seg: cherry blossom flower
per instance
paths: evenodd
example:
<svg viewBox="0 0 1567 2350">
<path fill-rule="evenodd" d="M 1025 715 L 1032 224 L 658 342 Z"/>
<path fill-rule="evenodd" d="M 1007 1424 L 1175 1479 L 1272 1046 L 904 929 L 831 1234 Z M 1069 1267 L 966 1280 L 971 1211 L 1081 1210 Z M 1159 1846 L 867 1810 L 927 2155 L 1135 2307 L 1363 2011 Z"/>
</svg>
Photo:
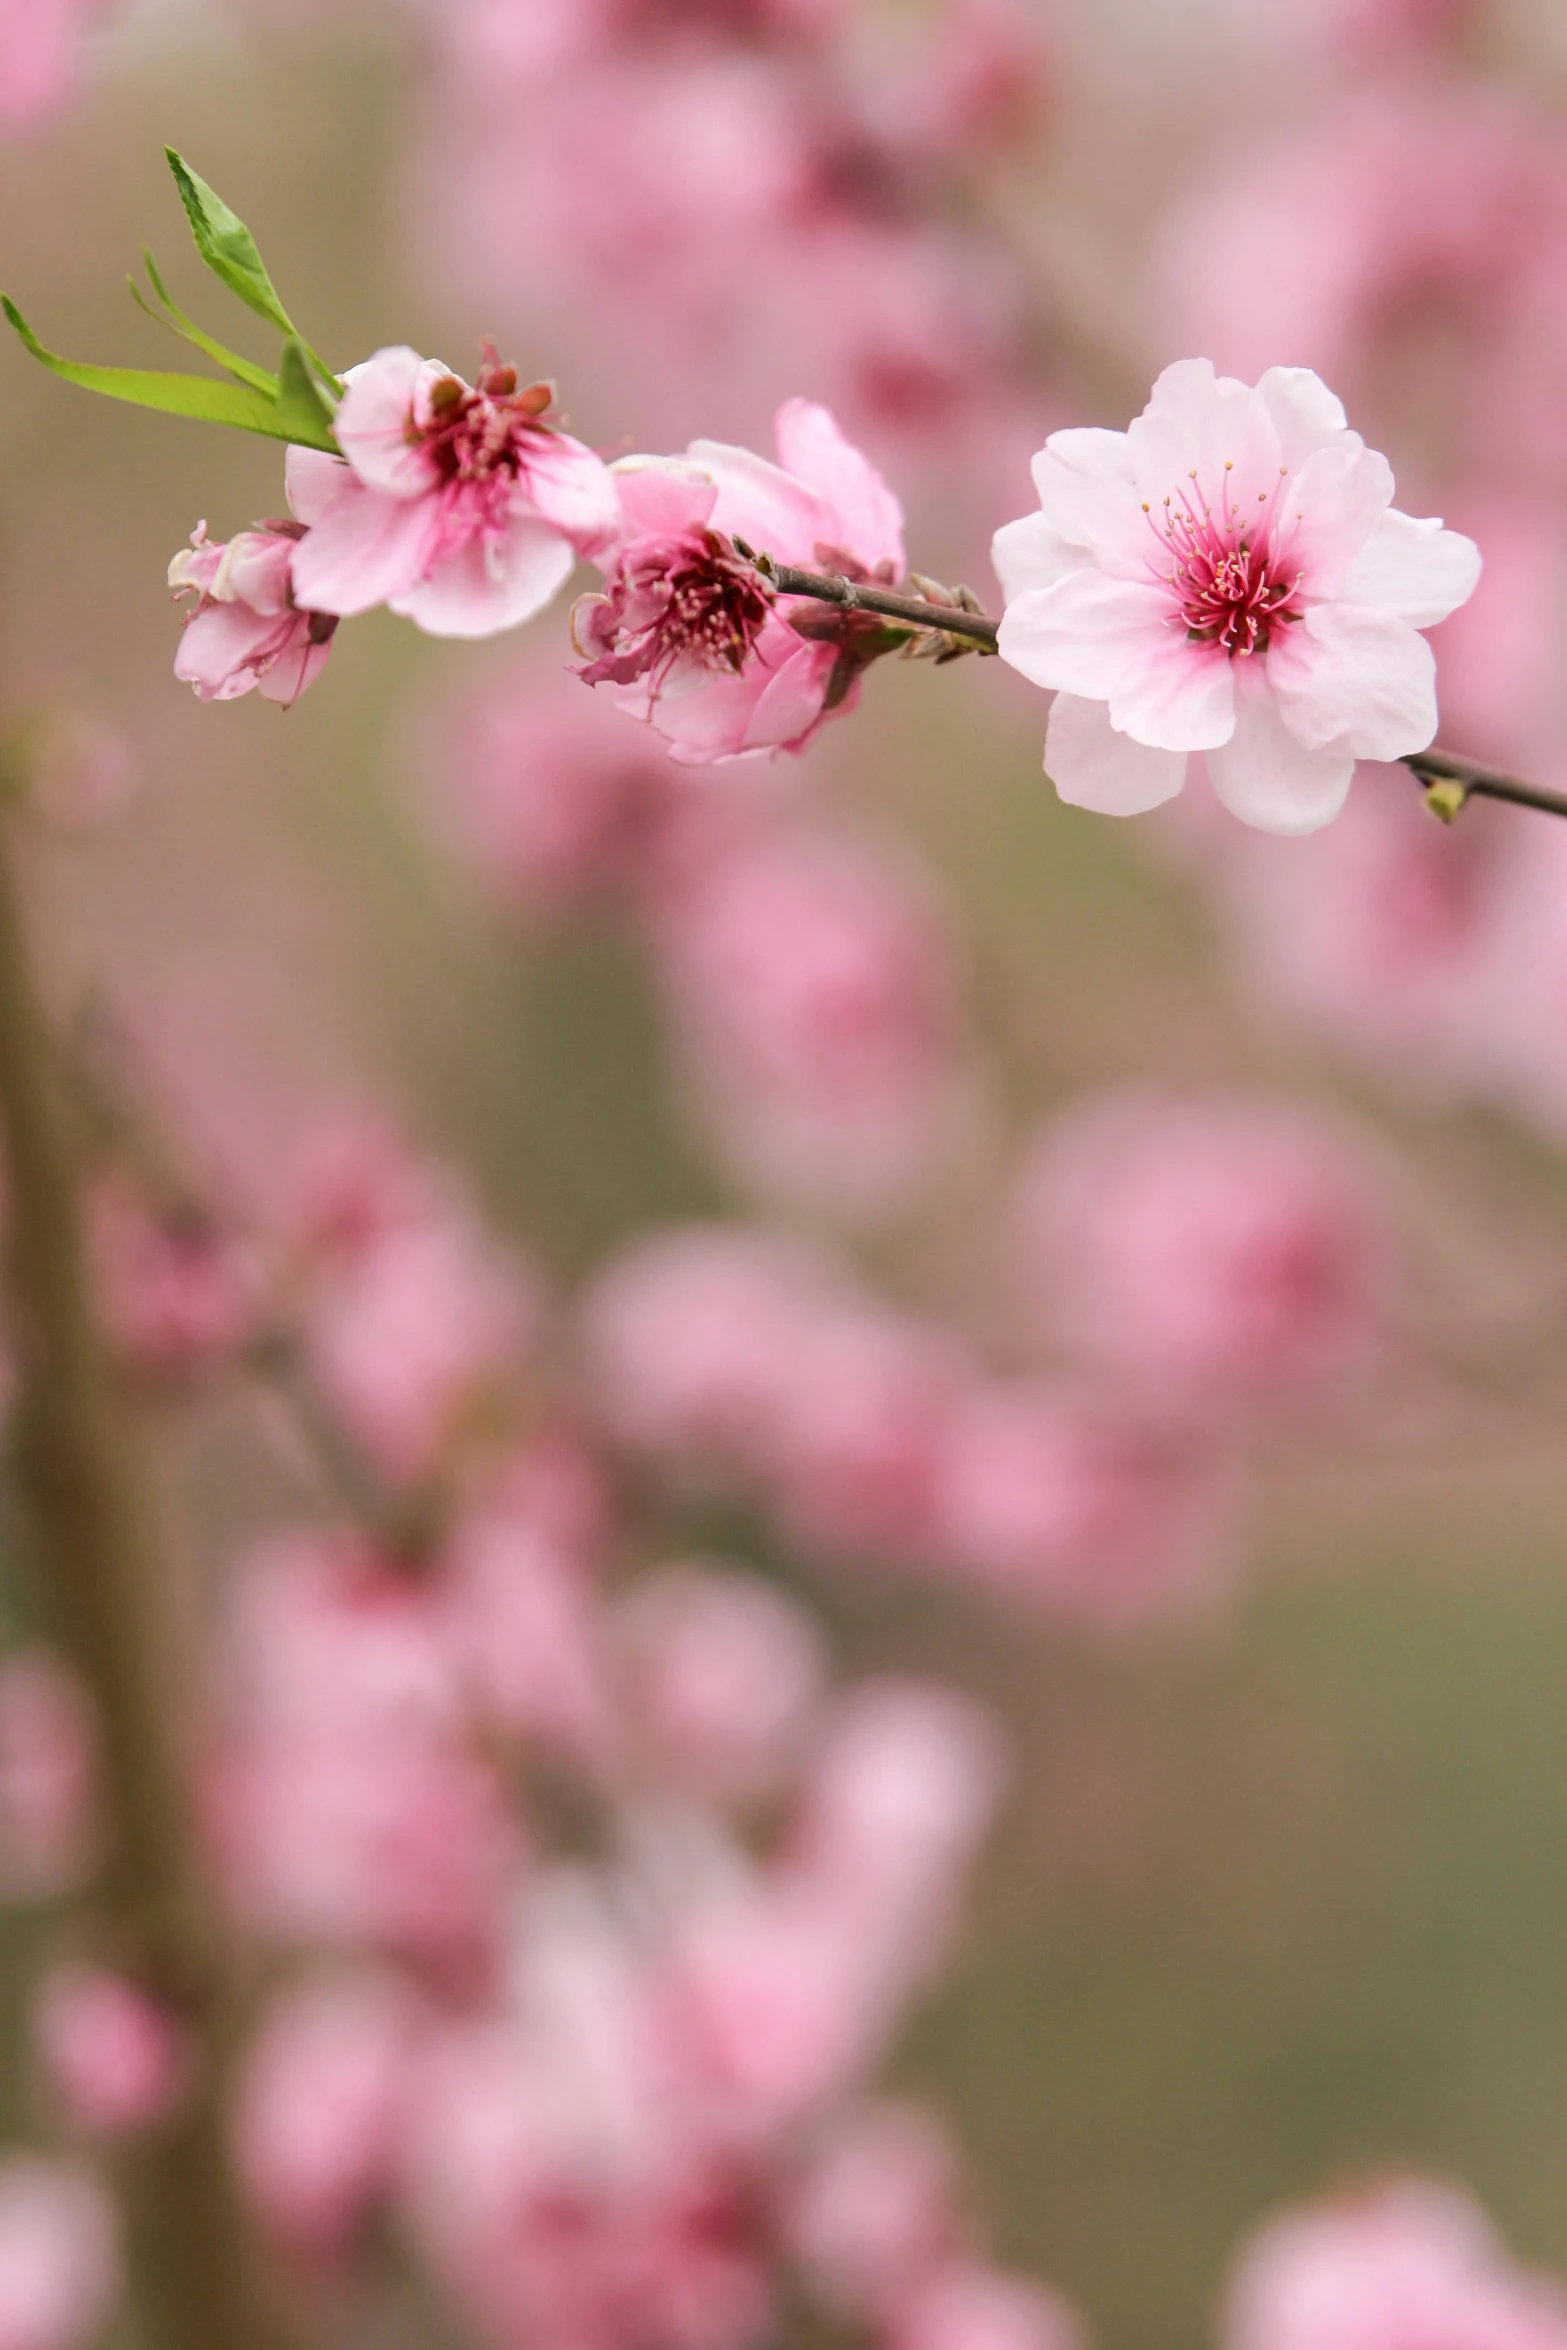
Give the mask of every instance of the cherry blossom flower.
<svg viewBox="0 0 1567 2350">
<path fill-rule="evenodd" d="M 118 2136 L 144 2128 L 162 2118 L 179 2095 L 190 2073 L 190 2051 L 185 2032 L 171 2012 L 129 1979 L 104 1967 L 69 1964 L 54 1969 L 41 1984 L 33 2019 L 34 2041 L 44 2079 L 57 2108 L 72 2127 L 96 2136 Z"/>
<path fill-rule="evenodd" d="M 296 604 L 292 576 L 295 553 L 308 532 L 302 520 L 262 522 L 223 545 L 209 542 L 204 521 L 169 565 L 168 582 L 177 595 L 194 590 L 200 600 L 185 620 L 174 672 L 204 701 L 227 701 L 258 689 L 266 699 L 292 705 L 324 669 L 338 623 L 335 616 Z M 291 500 L 297 511 L 302 483 L 290 482 Z"/>
<path fill-rule="evenodd" d="M 910 2297 L 886 2335 L 890 2350 L 1080 2350 L 1086 2335 L 1078 2315 L 1067 2302 L 1024 2278 L 974 2263 L 957 2263 Z"/>
<path fill-rule="evenodd" d="M 585 681 L 615 685 L 619 706 L 667 738 L 674 758 L 696 764 L 780 749 L 800 750 L 833 711 L 853 706 L 859 671 L 883 633 L 870 617 L 775 597 L 771 586 L 734 549 L 737 536 L 788 565 L 824 567 L 851 579 L 895 580 L 904 569 L 901 509 L 879 474 L 845 439 L 827 409 L 793 398 L 777 412 L 778 465 L 725 443 L 696 441 L 680 459 L 624 458 L 614 468 L 624 527 L 602 594 L 579 599 L 572 618 Z"/>
<path fill-rule="evenodd" d="M 620 528 L 614 487 L 600 459 L 546 418 L 553 397 L 547 384 L 519 388 L 516 369 L 501 365 L 490 346 L 476 387 L 403 345 L 384 349 L 352 371 L 333 423 L 342 459 L 292 445 L 286 458 L 290 503 L 314 525 L 293 558 L 294 591 L 311 608 L 348 616 L 385 603 L 433 636 L 484 637 L 519 624 L 543 609 L 564 583 L 578 555 L 604 554 Z"/>
<path fill-rule="evenodd" d="M 1144 413 L 1125 434 L 1082 429 L 1055 434 L 1034 462 L 1042 510 L 998 532 L 994 555 L 1007 597 L 1000 650 L 1031 682 L 1054 690 L 1046 763 L 1063 799 L 1110 814 L 1134 814 L 1161 804 L 1182 789 L 1192 754 L 1205 754 L 1213 788 L 1230 811 L 1265 830 L 1299 834 L 1325 825 L 1343 806 L 1358 758 L 1395 759 L 1429 744 L 1436 732 L 1435 661 L 1421 634 L 1466 600 L 1479 580 L 1479 550 L 1459 535 L 1392 510 L 1392 469 L 1348 428 L 1341 405 L 1309 370 L 1271 369 L 1254 389 L 1195 359 L 1165 370 Z"/>
<path fill-rule="evenodd" d="M 87 2350 L 109 2317 L 121 2290 L 120 2246 L 115 2212 L 106 2190 L 88 2171 L 70 2163 L 10 2153 L 0 2160 L 0 2341 L 6 2350 Z"/>
<path fill-rule="evenodd" d="M 1567 2300 L 1555 2282 L 1529 2275 L 1511 2264 L 1477 2205 L 1455 2191 L 1425 2181 L 1396 2179 L 1309 2210 L 1287 2213 L 1262 2229 L 1243 2253 L 1229 2290 L 1223 2339 L 1227 2350 L 1397 2350 L 1416 2339 L 1436 2350 L 1560 2350 L 1567 2341 Z"/>
<path fill-rule="evenodd" d="M 789 2246 L 814 2288 L 831 2307 L 851 2317 L 878 2318 L 902 2302 L 955 2253 L 966 2232 L 961 2167 L 955 2146 L 933 2115 L 908 2102 L 877 2101 L 848 2108 L 823 2134 L 787 2201 L 785 2221 Z"/>
<path fill-rule="evenodd" d="M 81 45 L 92 25 L 106 13 L 106 0 L 4 0 L 0 7 L 0 123 L 13 128 L 52 114 L 69 95 L 76 80 Z"/>
</svg>

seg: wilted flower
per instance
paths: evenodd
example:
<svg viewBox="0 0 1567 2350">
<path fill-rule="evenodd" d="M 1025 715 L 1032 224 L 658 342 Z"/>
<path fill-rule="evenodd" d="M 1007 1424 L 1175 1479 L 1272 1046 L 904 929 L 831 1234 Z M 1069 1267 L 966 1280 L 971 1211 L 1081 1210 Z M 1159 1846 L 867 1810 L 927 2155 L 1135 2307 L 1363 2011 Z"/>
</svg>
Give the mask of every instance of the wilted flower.
<svg viewBox="0 0 1567 2350">
<path fill-rule="evenodd" d="M 1205 753 L 1215 792 L 1243 820 L 1274 832 L 1311 832 L 1339 813 L 1359 758 L 1396 759 L 1429 745 L 1437 728 L 1434 657 L 1421 635 L 1467 599 L 1479 579 L 1479 551 L 1464 537 L 1391 510 L 1392 469 L 1348 428 L 1341 404 L 1309 370 L 1272 368 L 1254 389 L 1194 359 L 1165 370 L 1143 415 L 1124 433 L 1082 429 L 1054 434 L 1034 464 L 1042 511 L 998 532 L 994 555 L 1007 597 L 1000 652 L 1036 684 L 1056 690 L 1045 761 L 1063 799 L 1107 813 L 1133 814 L 1161 804 L 1182 788 L 1191 753 Z"/>
</svg>

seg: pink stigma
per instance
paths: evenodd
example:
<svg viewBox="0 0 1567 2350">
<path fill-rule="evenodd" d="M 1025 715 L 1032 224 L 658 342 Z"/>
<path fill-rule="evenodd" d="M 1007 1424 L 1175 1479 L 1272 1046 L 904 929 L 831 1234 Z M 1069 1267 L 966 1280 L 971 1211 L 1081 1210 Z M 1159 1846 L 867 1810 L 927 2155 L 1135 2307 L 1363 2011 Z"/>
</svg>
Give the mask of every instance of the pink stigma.
<svg viewBox="0 0 1567 2350">
<path fill-rule="evenodd" d="M 1220 513 L 1215 514 L 1195 483 L 1182 499 L 1166 498 L 1162 523 L 1144 506 L 1154 532 L 1174 569 L 1158 568 L 1156 576 L 1176 593 L 1179 621 L 1193 641 L 1216 645 L 1234 659 L 1266 651 L 1274 628 L 1297 622 L 1304 616 L 1295 601 L 1303 575 L 1287 569 L 1273 538 L 1272 492 L 1258 497 L 1259 512 L 1250 519 L 1232 511 L 1228 465 Z"/>
</svg>

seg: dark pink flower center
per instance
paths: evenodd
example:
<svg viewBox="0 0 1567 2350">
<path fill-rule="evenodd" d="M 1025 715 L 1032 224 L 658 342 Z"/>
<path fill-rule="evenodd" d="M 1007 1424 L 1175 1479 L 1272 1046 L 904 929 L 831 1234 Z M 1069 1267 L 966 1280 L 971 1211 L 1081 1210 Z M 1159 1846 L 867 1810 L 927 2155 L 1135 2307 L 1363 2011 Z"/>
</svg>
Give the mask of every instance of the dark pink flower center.
<svg viewBox="0 0 1567 2350">
<path fill-rule="evenodd" d="M 1303 577 L 1276 542 L 1273 492 L 1261 493 L 1257 512 L 1248 516 L 1234 509 L 1231 497 L 1231 467 L 1227 466 L 1220 510 L 1215 514 L 1192 475 L 1188 492 L 1165 499 L 1162 517 L 1143 507 L 1163 551 L 1155 574 L 1175 592 L 1178 622 L 1193 641 L 1216 645 L 1234 659 L 1267 651 L 1273 630 L 1303 618 L 1298 599 Z"/>
<path fill-rule="evenodd" d="M 516 368 L 501 364 L 492 344 L 484 347 L 485 362 L 474 387 L 455 376 L 444 376 L 429 388 L 427 422 L 410 421 L 408 436 L 428 453 L 448 482 L 480 482 L 499 472 L 514 476 L 524 468 L 529 438 L 536 443 L 553 430 L 543 419 L 554 398 L 550 385 L 536 382 L 519 390 Z"/>
<path fill-rule="evenodd" d="M 589 681 L 628 684 L 647 678 L 655 692 L 676 666 L 694 665 L 716 672 L 742 672 L 773 609 L 773 591 L 721 532 L 699 529 L 632 545 L 603 597 L 583 599 L 579 650 L 598 654 L 580 673 Z"/>
</svg>

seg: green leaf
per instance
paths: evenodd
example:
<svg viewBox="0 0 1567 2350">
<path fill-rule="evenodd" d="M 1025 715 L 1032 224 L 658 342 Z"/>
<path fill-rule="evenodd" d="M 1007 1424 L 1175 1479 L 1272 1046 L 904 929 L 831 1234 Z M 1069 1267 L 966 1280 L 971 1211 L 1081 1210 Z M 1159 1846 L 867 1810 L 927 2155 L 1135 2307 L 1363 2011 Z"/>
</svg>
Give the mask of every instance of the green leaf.
<svg viewBox="0 0 1567 2350">
<path fill-rule="evenodd" d="M 163 311 L 154 311 L 133 279 L 128 281 L 133 300 L 149 317 L 204 353 L 241 382 L 275 400 L 279 382 L 274 374 L 234 353 L 200 328 L 175 304 L 167 292 L 150 251 L 142 249 L 148 279 Z"/>
<path fill-rule="evenodd" d="M 198 376 L 76 363 L 44 348 L 9 297 L 0 294 L 0 307 L 30 353 L 42 364 L 67 381 L 110 398 L 193 419 L 225 425 L 281 440 L 307 439 L 307 434 L 285 428 L 275 400 L 250 387 Z M 330 436 L 309 437 L 309 445 L 336 450 Z"/>
<path fill-rule="evenodd" d="M 317 380 L 304 345 L 294 336 L 284 342 L 279 369 L 277 413 L 289 439 L 311 447 L 338 449 L 332 430 L 332 408 Z"/>
<path fill-rule="evenodd" d="M 226 203 L 192 170 L 174 148 L 166 148 L 166 155 L 187 214 L 198 251 L 206 264 L 247 306 L 289 337 L 297 333 L 273 286 L 250 231 Z"/>
</svg>

